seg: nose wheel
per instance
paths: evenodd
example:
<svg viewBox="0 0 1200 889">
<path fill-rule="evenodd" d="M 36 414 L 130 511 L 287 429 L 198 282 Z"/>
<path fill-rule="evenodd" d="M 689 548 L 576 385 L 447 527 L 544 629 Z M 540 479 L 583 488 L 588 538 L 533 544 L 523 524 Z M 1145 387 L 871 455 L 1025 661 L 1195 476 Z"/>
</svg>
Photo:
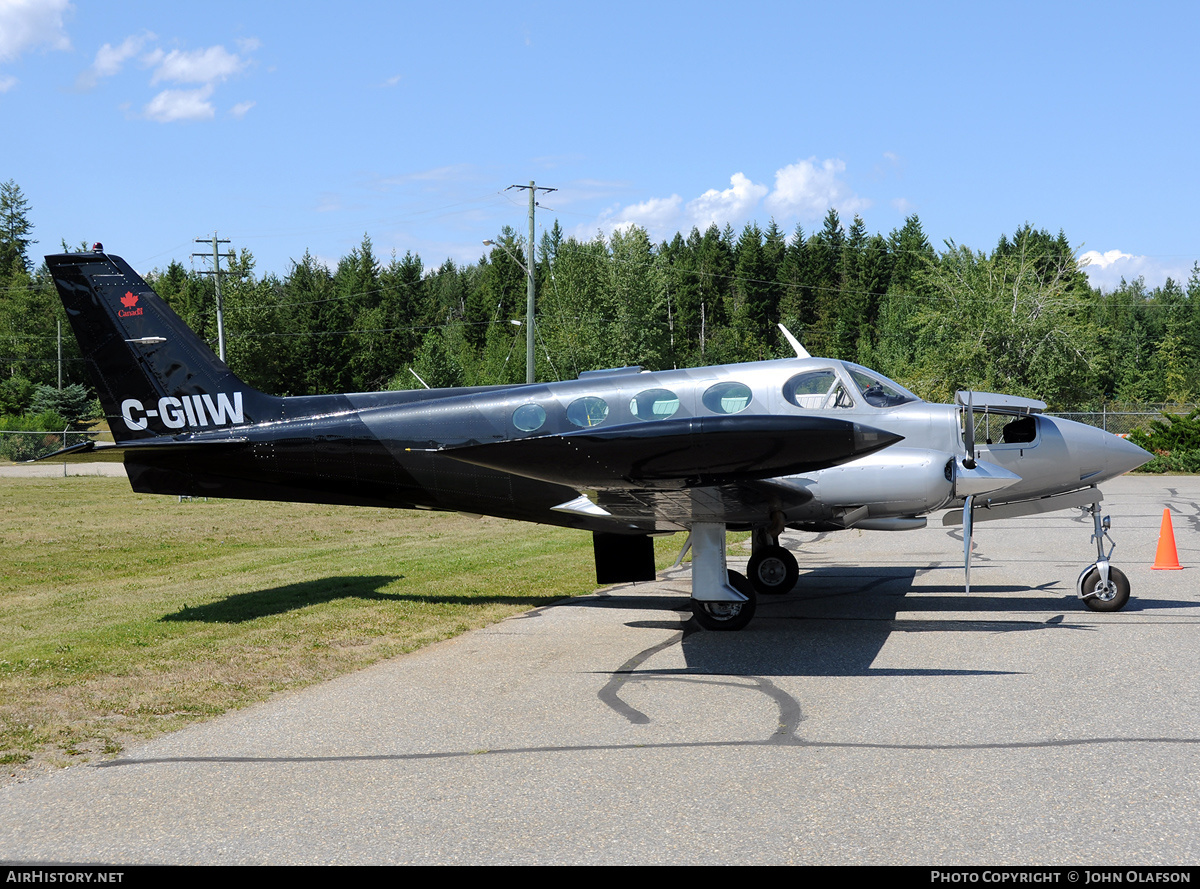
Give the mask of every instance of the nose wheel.
<svg viewBox="0 0 1200 889">
<path fill-rule="evenodd" d="M 1130 584 L 1125 574 L 1110 564 L 1111 555 L 1115 548 L 1115 543 L 1107 533 L 1111 525 L 1109 516 L 1101 517 L 1099 502 L 1081 508 L 1087 513 L 1091 513 L 1094 524 L 1092 539 L 1097 545 L 1097 561 L 1083 570 L 1077 581 L 1077 593 L 1089 609 L 1099 612 L 1113 612 L 1121 610 L 1128 603 L 1130 596 Z M 1104 548 L 1105 538 L 1111 545 L 1106 555 Z"/>
<path fill-rule="evenodd" d="M 1081 581 L 1081 586 L 1084 603 L 1093 611 L 1108 612 L 1121 610 L 1130 599 L 1130 584 L 1123 572 L 1112 566 L 1108 567 L 1108 580 L 1104 580 L 1098 567 L 1093 566 L 1087 569 Z"/>
</svg>

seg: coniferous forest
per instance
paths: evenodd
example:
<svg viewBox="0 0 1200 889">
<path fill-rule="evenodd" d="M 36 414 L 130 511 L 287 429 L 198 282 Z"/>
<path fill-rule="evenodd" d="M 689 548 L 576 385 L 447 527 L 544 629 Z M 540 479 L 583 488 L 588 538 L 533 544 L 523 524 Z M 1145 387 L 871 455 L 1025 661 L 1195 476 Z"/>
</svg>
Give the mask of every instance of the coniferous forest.
<svg viewBox="0 0 1200 889">
<path fill-rule="evenodd" d="M 812 354 L 847 359 L 872 367 L 930 400 L 949 401 L 960 387 L 1039 397 L 1056 410 L 1091 409 L 1103 402 L 1192 402 L 1200 389 L 1200 264 L 1186 281 L 1148 289 L 1139 278 L 1106 292 L 1090 287 L 1066 235 L 1024 224 L 985 251 L 949 242 L 932 246 L 915 214 L 890 234 L 869 234 L 864 219 L 843 220 L 831 208 L 819 230 L 782 232 L 777 225 L 696 229 L 656 244 L 637 226 L 582 241 L 564 235 L 556 222 L 537 244 L 537 379 L 571 379 L 583 370 L 636 364 L 652 370 L 792 356 L 775 325 L 782 320 Z M 512 257 L 525 257 L 524 240 L 506 228 L 488 254 L 471 264 L 428 265 L 417 255 L 379 257 L 368 235 L 331 269 L 304 251 L 283 276 L 258 271 L 249 250 L 230 257 L 222 286 L 229 365 L 248 383 L 271 393 L 289 395 L 418 387 L 417 374 L 433 387 L 523 382 L 526 274 Z M 89 384 L 51 282 L 34 255 L 30 210 L 18 186 L 11 180 L 0 189 L 0 415 L 27 414 L 40 385 L 58 385 L 56 322 L 63 321 L 63 385 Z M 145 275 L 155 290 L 215 347 L 217 336 L 213 277 L 174 262 Z"/>
</svg>

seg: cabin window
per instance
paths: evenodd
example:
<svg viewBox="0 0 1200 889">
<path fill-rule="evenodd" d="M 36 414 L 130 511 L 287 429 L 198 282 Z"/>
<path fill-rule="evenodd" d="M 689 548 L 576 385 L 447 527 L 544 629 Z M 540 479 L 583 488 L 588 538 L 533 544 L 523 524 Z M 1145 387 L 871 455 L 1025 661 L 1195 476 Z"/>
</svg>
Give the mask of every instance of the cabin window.
<svg viewBox="0 0 1200 889">
<path fill-rule="evenodd" d="M 596 426 L 603 422 L 608 416 L 609 407 L 602 398 L 591 396 L 586 396 L 575 400 L 567 407 L 567 417 L 572 424 L 585 428 Z"/>
<path fill-rule="evenodd" d="M 538 404 L 526 404 L 517 408 L 513 413 L 512 420 L 515 427 L 522 431 L 531 432 L 541 428 L 547 417 L 546 411 Z"/>
<path fill-rule="evenodd" d="M 799 374 L 791 378 L 783 386 L 783 394 L 786 400 L 797 407 L 812 409 L 820 409 L 825 407 L 828 394 L 837 381 L 837 377 L 832 370 L 820 370 Z"/>
<path fill-rule="evenodd" d="M 741 411 L 748 407 L 752 400 L 752 393 L 749 387 L 737 382 L 723 382 L 712 386 L 702 395 L 702 401 L 705 407 L 712 412 L 722 414 L 733 414 Z"/>
<path fill-rule="evenodd" d="M 782 391 L 786 400 L 798 407 L 809 409 L 854 408 L 854 401 L 831 368 L 801 373 L 791 378 L 784 385 Z"/>
<path fill-rule="evenodd" d="M 679 407 L 679 397 L 671 391 L 666 389 L 651 389 L 639 393 L 631 399 L 629 408 L 634 417 L 640 420 L 650 421 L 667 419 L 675 414 Z"/>
</svg>

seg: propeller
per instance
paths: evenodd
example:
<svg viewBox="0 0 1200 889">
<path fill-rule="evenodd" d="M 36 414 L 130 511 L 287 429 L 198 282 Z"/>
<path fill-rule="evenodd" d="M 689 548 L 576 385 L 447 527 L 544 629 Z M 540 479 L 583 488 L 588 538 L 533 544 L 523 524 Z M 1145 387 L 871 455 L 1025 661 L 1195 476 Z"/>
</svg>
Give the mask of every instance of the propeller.
<svg viewBox="0 0 1200 889">
<path fill-rule="evenodd" d="M 973 392 L 968 392 L 968 399 L 964 411 L 964 443 L 967 454 L 963 461 L 964 468 L 975 469 L 975 437 L 973 413 Z"/>
<path fill-rule="evenodd" d="M 973 505 L 974 495 L 968 495 L 965 499 L 963 511 L 964 564 L 965 568 L 965 593 L 970 594 L 970 582 L 971 554 L 973 530 Z"/>
</svg>

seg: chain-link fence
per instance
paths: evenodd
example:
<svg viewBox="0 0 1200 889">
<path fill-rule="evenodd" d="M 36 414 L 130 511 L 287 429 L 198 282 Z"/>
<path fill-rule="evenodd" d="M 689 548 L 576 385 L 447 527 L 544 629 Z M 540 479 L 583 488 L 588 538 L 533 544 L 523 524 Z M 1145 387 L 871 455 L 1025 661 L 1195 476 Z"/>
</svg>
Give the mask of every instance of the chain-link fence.
<svg viewBox="0 0 1200 889">
<path fill-rule="evenodd" d="M 0 459 L 15 462 L 33 460 L 64 448 L 90 440 L 112 440 L 111 433 L 82 432 L 69 430 L 59 431 L 0 431 Z"/>
<path fill-rule="evenodd" d="M 1099 411 L 1085 412 L 1055 412 L 1050 415 L 1097 427 L 1113 434 L 1126 435 L 1137 429 L 1148 430 L 1152 421 L 1162 419 L 1164 414 L 1187 415 L 1199 406 L 1192 404 L 1146 404 L 1144 405 L 1122 405 L 1120 410 L 1111 410 L 1103 408 Z"/>
</svg>

